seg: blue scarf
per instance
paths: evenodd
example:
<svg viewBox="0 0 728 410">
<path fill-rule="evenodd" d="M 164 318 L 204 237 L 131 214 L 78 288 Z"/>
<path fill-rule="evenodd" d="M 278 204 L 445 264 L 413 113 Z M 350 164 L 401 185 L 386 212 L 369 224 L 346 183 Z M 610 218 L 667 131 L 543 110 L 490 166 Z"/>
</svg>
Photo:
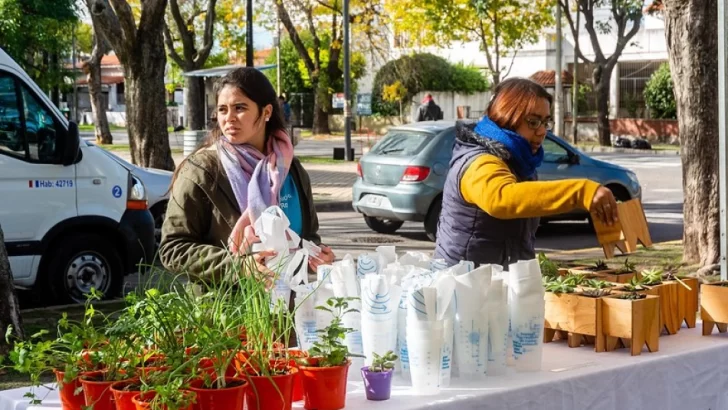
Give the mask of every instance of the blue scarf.
<svg viewBox="0 0 728 410">
<path fill-rule="evenodd" d="M 540 147 L 536 154 L 532 154 L 532 149 L 528 141 L 519 134 L 513 131 L 502 128 L 487 117 L 483 117 L 474 130 L 479 136 L 496 141 L 504 145 L 511 155 L 513 160 L 514 171 L 522 178 L 531 179 L 535 174 L 536 168 L 540 166 L 544 157 L 544 152 L 543 147 Z"/>
</svg>

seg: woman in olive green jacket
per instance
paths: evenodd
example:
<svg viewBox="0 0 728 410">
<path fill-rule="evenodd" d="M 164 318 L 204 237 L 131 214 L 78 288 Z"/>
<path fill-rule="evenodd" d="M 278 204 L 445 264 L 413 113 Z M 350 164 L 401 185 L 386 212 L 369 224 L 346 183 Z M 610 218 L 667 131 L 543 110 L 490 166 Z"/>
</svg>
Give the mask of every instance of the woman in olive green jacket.
<svg viewBox="0 0 728 410">
<path fill-rule="evenodd" d="M 318 220 L 314 206 L 309 176 L 293 154 L 293 147 L 286 132 L 276 93 L 267 78 L 254 68 L 239 68 L 221 78 L 216 85 L 218 126 L 210 134 L 206 142 L 179 166 L 173 179 L 171 196 L 162 230 L 162 238 L 159 252 L 161 261 L 166 268 L 174 272 L 187 274 L 198 280 L 207 281 L 225 279 L 223 275 L 239 275 L 245 272 L 231 272 L 229 268 L 232 262 L 231 253 L 253 259 L 261 272 L 268 272 L 264 265 L 265 258 L 275 255 L 269 251 L 250 254 L 251 245 L 260 240 L 254 234 L 253 223 L 268 206 L 279 205 L 291 223 L 291 229 L 304 239 L 320 245 L 322 251 L 318 258 L 310 258 L 309 268 L 314 272 L 319 265 L 333 262 L 334 255 L 330 248 L 320 243 Z"/>
</svg>

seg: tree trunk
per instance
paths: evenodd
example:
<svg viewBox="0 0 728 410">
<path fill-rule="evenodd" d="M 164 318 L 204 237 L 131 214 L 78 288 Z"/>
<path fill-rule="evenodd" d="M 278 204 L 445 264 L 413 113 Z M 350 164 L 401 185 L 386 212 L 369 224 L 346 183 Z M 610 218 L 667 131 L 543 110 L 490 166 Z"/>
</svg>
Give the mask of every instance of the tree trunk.
<svg viewBox="0 0 728 410">
<path fill-rule="evenodd" d="M 205 94 L 204 79 L 201 77 L 186 77 L 186 91 L 185 95 L 186 125 L 189 130 L 205 130 L 207 121 L 206 122 L 207 115 L 204 102 Z"/>
<path fill-rule="evenodd" d="M 21 339 L 25 338 L 24 337 L 19 305 L 15 292 L 8 254 L 6 248 L 2 228 L 0 225 L 0 356 L 6 353 L 9 346 L 7 346 L 5 336 L 8 326 L 13 326 L 15 336 Z"/>
<path fill-rule="evenodd" d="M 593 83 L 595 84 L 597 113 L 598 136 L 600 145 L 605 146 L 611 146 L 611 132 L 609 118 L 609 104 L 611 80 L 611 73 L 614 68 L 597 63 L 592 74 Z"/>
<path fill-rule="evenodd" d="M 164 49 L 161 28 L 155 35 L 148 33 L 145 37 L 139 36 L 137 46 L 133 51 L 132 64 L 125 65 L 125 89 L 127 124 L 129 133 L 132 162 L 143 167 L 149 167 L 170 170 L 174 170 L 175 166 L 171 154 L 168 131 L 164 78 L 166 59 L 165 53 L 159 51 Z"/>
<path fill-rule="evenodd" d="M 720 252 L 719 201 L 718 106 L 717 35 L 717 0 L 665 0 L 666 36 L 677 107 L 681 153 L 684 200 L 683 207 L 684 220 L 683 243 L 683 258 L 685 262 L 706 266 L 718 263 Z"/>
<path fill-rule="evenodd" d="M 327 99 L 328 93 L 324 90 L 320 90 L 315 87 L 314 90 L 314 107 L 313 130 L 313 135 L 324 134 L 330 134 L 330 129 L 328 121 L 328 113 L 326 110 Z"/>
<path fill-rule="evenodd" d="M 100 63 L 101 58 L 99 56 L 98 60 L 92 59 L 88 61 L 87 66 L 89 71 L 88 80 L 89 94 L 94 120 L 96 142 L 100 144 L 113 144 L 113 138 L 109 126 L 106 110 L 102 96 L 101 68 Z"/>
</svg>

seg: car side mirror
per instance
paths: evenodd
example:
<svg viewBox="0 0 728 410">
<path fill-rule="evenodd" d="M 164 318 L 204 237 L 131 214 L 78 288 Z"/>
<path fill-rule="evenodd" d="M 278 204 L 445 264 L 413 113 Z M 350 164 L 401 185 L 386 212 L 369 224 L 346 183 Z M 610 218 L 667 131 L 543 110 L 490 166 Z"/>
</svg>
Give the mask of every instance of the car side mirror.
<svg viewBox="0 0 728 410">
<path fill-rule="evenodd" d="M 570 152 L 569 154 L 568 161 L 569 165 L 579 165 L 580 163 L 580 157 L 578 154 L 574 154 Z"/>
<path fill-rule="evenodd" d="M 68 166 L 76 163 L 79 155 L 80 145 L 80 139 L 78 125 L 74 122 L 69 120 L 68 129 L 65 138 L 65 143 L 63 147 L 64 148 L 62 153 L 61 160 L 62 165 Z"/>
</svg>

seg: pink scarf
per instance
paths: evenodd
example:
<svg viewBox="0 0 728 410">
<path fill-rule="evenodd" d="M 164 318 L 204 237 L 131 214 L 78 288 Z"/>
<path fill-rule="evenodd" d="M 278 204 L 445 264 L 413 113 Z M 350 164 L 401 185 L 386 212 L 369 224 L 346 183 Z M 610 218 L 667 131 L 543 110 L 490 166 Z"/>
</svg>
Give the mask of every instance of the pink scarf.
<svg viewBox="0 0 728 410">
<path fill-rule="evenodd" d="M 227 245 L 234 254 L 248 253 L 248 249 L 257 239 L 252 226 L 265 209 L 279 203 L 280 190 L 289 172 L 293 157 L 293 146 L 287 134 L 281 130 L 269 135 L 266 145 L 267 157 L 250 144 L 233 144 L 223 135 L 217 145 L 219 156 L 232 188 L 242 214 L 233 229 Z"/>
</svg>

